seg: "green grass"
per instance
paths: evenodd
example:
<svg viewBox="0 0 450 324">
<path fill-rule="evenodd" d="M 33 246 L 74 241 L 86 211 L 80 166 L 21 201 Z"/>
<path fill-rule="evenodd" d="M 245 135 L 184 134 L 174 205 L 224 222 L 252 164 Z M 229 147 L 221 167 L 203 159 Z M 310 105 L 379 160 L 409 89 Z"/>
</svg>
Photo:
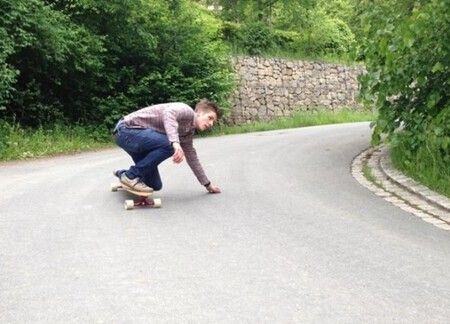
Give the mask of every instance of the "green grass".
<svg viewBox="0 0 450 324">
<path fill-rule="evenodd" d="M 355 61 L 353 56 L 349 54 L 337 54 L 311 55 L 311 53 L 299 51 L 295 52 L 290 51 L 281 49 L 271 49 L 258 56 L 269 59 L 277 58 L 278 59 L 292 60 L 296 61 L 301 60 L 301 61 L 320 62 L 334 64 L 341 64 L 347 66 L 351 66 L 360 65 L 363 63 Z M 249 56 L 246 51 L 232 44 L 231 49 L 232 56 Z"/>
<path fill-rule="evenodd" d="M 88 126 L 71 126 L 57 125 L 51 128 L 25 129 L 17 125 L 13 125 L 5 123 L 0 123 L 0 161 L 19 160 L 62 154 L 72 153 L 97 149 L 112 146 L 111 136 L 106 128 Z"/>
<path fill-rule="evenodd" d="M 25 129 L 19 126 L 0 122 L 0 161 L 19 160 L 79 152 L 104 148 L 113 146 L 113 142 L 109 130 L 105 127 L 83 126 L 71 126 L 57 125 L 51 128 Z M 328 124 L 365 121 L 374 120 L 375 115 L 368 112 L 352 112 L 347 110 L 334 113 L 332 112 L 302 112 L 288 118 L 282 118 L 268 122 L 260 122 L 238 126 L 217 126 L 211 131 L 198 135 L 201 136 L 213 136 L 271 130 Z"/>
<path fill-rule="evenodd" d="M 317 55 L 313 56 L 307 53 L 299 52 L 292 52 L 284 50 L 277 49 L 273 49 L 262 55 L 263 57 L 272 58 L 277 58 L 289 60 L 298 60 L 318 62 L 337 64 L 340 64 L 348 66 L 352 66 L 357 65 L 362 63 L 356 62 L 352 56 L 348 54 L 340 54 L 342 55 L 335 54 L 331 54 Z"/>
<path fill-rule="evenodd" d="M 373 171 L 371 167 L 369 166 L 367 161 L 364 161 L 362 165 L 362 171 L 365 178 L 378 186 L 380 186 L 375 177 L 373 174 Z"/>
<path fill-rule="evenodd" d="M 280 118 L 271 121 L 263 122 L 265 121 L 251 123 L 238 126 L 224 126 L 222 125 L 216 126 L 210 131 L 205 133 L 205 135 L 223 135 L 243 133 L 262 131 L 302 127 L 319 125 L 343 123 L 353 122 L 370 121 L 375 120 L 376 116 L 373 112 L 343 110 L 338 112 L 317 111 L 315 112 L 299 112 L 290 117 Z"/>
<path fill-rule="evenodd" d="M 362 168 L 362 170 L 364 177 L 378 187 L 384 189 L 382 185 L 377 179 L 373 173 L 373 171 L 372 167 L 370 167 L 368 162 L 367 161 L 363 161 Z"/>
<path fill-rule="evenodd" d="M 435 149 L 431 146 L 422 147 L 415 153 L 410 152 L 404 140 L 403 142 L 401 136 L 399 136 L 399 140 L 391 147 L 391 158 L 394 166 L 405 174 L 435 191 L 445 196 L 450 197 L 450 165 L 444 161 L 442 154 L 439 150 Z"/>
</svg>

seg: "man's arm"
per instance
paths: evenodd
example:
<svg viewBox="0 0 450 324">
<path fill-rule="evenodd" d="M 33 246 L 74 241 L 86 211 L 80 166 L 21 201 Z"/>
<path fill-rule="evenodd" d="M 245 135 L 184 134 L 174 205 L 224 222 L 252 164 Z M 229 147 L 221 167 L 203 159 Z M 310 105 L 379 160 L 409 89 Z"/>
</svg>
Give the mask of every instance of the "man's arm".
<svg viewBox="0 0 450 324">
<path fill-rule="evenodd" d="M 180 144 L 179 133 L 178 129 L 179 125 L 178 120 L 185 118 L 192 118 L 193 110 L 189 107 L 181 107 L 175 104 L 168 104 L 162 112 L 162 116 L 164 128 L 169 140 L 171 143 L 174 150 L 173 161 L 176 163 L 181 163 L 184 158 L 184 153 L 182 148 Z"/>
<path fill-rule="evenodd" d="M 206 175 L 202 166 L 199 160 L 191 138 L 191 139 L 181 144 L 188 164 L 200 183 L 211 193 L 219 193 L 221 192 L 220 188 L 216 186 L 211 183 Z"/>
<path fill-rule="evenodd" d="M 182 111 L 178 108 L 176 106 L 172 105 L 169 104 L 162 112 L 162 116 L 164 128 L 170 142 L 173 143 L 178 143 L 180 142 L 179 138 L 178 129 L 178 120 L 179 116 Z"/>
</svg>

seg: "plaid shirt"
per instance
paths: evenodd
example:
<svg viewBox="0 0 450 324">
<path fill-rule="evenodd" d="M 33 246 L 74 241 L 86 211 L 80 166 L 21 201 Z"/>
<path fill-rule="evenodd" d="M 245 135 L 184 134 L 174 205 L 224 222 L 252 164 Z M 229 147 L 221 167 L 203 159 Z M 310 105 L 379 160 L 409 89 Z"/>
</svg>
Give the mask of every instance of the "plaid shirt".
<svg viewBox="0 0 450 324">
<path fill-rule="evenodd" d="M 204 186 L 210 182 L 206 175 L 200 162 L 193 144 L 193 137 L 195 130 L 195 112 L 191 107 L 183 103 L 165 103 L 151 106 L 138 110 L 124 117 L 125 126 L 129 128 L 151 128 L 159 132 L 166 134 L 171 143 L 176 142 L 180 143 L 185 155 L 188 164 L 200 183 Z"/>
</svg>

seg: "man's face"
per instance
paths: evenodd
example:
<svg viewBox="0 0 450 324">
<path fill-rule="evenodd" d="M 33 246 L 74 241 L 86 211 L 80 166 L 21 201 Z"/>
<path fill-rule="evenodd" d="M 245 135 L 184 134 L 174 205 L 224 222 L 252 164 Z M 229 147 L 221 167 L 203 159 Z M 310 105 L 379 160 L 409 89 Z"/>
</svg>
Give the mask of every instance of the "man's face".
<svg viewBox="0 0 450 324">
<path fill-rule="evenodd" d="M 210 129 L 217 120 L 217 116 L 215 112 L 210 110 L 206 110 L 204 111 L 200 111 L 195 114 L 197 114 L 196 123 L 196 129 L 203 131 Z"/>
</svg>

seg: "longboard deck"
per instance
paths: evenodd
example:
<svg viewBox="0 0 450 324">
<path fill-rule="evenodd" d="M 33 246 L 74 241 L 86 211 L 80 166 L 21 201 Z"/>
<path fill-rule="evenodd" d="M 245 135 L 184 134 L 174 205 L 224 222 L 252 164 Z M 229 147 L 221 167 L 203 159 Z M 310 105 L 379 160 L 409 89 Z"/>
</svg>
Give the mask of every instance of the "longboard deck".
<svg viewBox="0 0 450 324">
<path fill-rule="evenodd" d="M 133 194 L 137 196 L 144 197 L 149 197 L 153 195 L 153 192 L 145 192 L 133 190 L 132 188 L 124 184 L 120 183 L 121 184 L 113 185 L 116 189 L 116 192 L 118 189 L 122 189 Z"/>
</svg>

